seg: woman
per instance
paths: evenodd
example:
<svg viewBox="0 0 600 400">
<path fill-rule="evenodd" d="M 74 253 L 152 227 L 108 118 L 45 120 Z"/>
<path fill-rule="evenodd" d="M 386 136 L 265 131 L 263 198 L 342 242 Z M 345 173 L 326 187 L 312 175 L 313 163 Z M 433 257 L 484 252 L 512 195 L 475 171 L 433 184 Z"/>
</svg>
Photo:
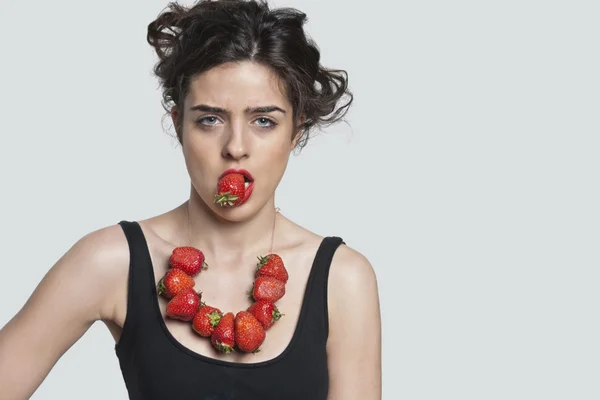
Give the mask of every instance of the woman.
<svg viewBox="0 0 600 400">
<path fill-rule="evenodd" d="M 148 26 L 148 40 L 160 57 L 154 71 L 162 83 L 164 106 L 173 122 L 191 180 L 190 198 L 181 205 L 160 215 L 141 221 L 123 221 L 93 232 L 80 239 L 49 271 L 19 313 L 0 332 L 0 397 L 11 399 L 29 398 L 57 361 L 96 321 L 103 320 L 116 340 L 115 350 L 131 399 L 379 399 L 381 395 L 381 351 L 379 305 L 375 274 L 367 259 L 335 236 L 322 237 L 290 221 L 275 208 L 274 192 L 284 174 L 291 151 L 304 147 L 312 129 L 342 119 L 352 100 L 344 71 L 326 69 L 319 64 L 319 51 L 302 30 L 306 15 L 293 9 L 270 9 L 264 2 L 230 0 L 217 2 L 201 1 L 189 8 L 173 3 Z"/>
</svg>

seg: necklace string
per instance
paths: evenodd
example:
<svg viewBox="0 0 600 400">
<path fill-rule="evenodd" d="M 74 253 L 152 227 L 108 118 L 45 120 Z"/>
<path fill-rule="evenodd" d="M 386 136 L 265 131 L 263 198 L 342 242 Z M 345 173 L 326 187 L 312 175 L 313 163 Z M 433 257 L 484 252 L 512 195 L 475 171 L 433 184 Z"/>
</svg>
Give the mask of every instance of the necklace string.
<svg viewBox="0 0 600 400">
<path fill-rule="evenodd" d="M 275 213 L 273 221 L 271 236 L 271 243 L 270 252 L 268 253 L 272 254 L 273 253 L 274 243 L 274 239 L 275 225 L 277 217 L 277 215 L 280 211 L 280 207 L 276 207 L 275 209 Z M 186 209 L 187 218 L 188 222 L 187 227 L 188 225 L 188 241 L 190 247 L 191 245 L 191 220 L 189 212 L 189 201 L 186 207 Z"/>
</svg>

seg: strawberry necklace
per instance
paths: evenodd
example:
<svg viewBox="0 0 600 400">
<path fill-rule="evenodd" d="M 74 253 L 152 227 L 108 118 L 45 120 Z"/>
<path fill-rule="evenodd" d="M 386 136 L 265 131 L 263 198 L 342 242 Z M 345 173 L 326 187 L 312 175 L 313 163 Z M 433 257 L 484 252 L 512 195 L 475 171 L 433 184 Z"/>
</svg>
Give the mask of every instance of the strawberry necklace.
<svg viewBox="0 0 600 400">
<path fill-rule="evenodd" d="M 173 250 L 169 260 L 169 268 L 157 285 L 158 294 L 169 300 L 166 309 L 166 317 L 191 322 L 191 328 L 200 336 L 210 339 L 213 347 L 219 352 L 227 354 L 236 351 L 256 353 L 265 339 L 267 330 L 282 316 L 275 303 L 284 296 L 288 275 L 287 271 L 280 256 L 272 253 L 273 248 L 275 221 L 280 209 L 276 208 L 270 251 L 266 256 L 259 256 L 256 267 L 254 283 L 248 294 L 252 303 L 245 311 L 223 313 L 220 309 L 201 302 L 202 292 L 194 290 L 195 282 L 193 277 L 208 267 L 203 252 L 191 246 L 178 247 Z M 190 236 L 190 222 L 188 209 L 188 243 Z M 223 196 L 217 193 L 215 203 Z"/>
</svg>

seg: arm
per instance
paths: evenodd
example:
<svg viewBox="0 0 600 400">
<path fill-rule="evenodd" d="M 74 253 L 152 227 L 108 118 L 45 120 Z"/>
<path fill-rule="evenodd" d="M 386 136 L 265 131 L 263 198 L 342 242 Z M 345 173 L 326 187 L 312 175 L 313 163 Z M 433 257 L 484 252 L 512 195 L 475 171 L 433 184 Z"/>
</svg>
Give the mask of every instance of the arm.
<svg viewBox="0 0 600 400">
<path fill-rule="evenodd" d="M 335 254 L 331 266 L 328 287 L 329 335 L 327 347 L 330 379 L 330 388 L 328 400 L 381 400 L 381 324 L 378 291 L 376 276 L 370 263 L 363 255 L 342 244 Z"/>
<path fill-rule="evenodd" d="M 34 393 L 58 360 L 90 327 L 96 321 L 112 313 L 113 284 L 118 276 L 119 269 L 128 264 L 129 254 L 123 252 L 124 234 L 117 234 L 118 225 L 101 229 L 85 236 L 76 243 L 53 265 L 40 282 L 22 308 L 0 331 L 0 399 L 27 399 Z M 125 251 L 128 249 L 125 241 Z"/>
</svg>

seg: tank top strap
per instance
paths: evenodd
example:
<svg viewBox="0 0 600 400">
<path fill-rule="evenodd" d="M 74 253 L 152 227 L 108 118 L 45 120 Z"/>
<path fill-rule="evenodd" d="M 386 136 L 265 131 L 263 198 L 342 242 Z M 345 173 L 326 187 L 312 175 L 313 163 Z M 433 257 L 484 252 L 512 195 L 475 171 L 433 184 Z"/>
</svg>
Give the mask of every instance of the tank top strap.
<svg viewBox="0 0 600 400">
<path fill-rule="evenodd" d="M 148 322 L 155 319 L 151 311 L 153 302 L 152 291 L 155 286 L 154 282 L 151 282 L 153 274 L 151 270 L 152 264 L 149 251 L 146 240 L 140 225 L 135 221 L 122 220 L 118 224 L 122 227 L 128 243 L 130 256 L 127 290 L 127 301 L 125 321 L 124 320 L 121 336 L 115 347 L 117 350 L 122 347 L 132 339 L 140 329 L 145 332 L 148 328 Z"/>
<path fill-rule="evenodd" d="M 340 245 L 345 243 L 341 237 L 333 236 L 326 236 L 323 240 L 316 254 L 311 272 L 307 311 L 307 326 L 318 327 L 323 339 L 326 341 L 328 334 L 329 326 L 328 319 L 328 304 L 327 300 L 329 272 L 333 257 L 337 249 Z M 318 333 L 314 330 L 313 333 Z"/>
</svg>

